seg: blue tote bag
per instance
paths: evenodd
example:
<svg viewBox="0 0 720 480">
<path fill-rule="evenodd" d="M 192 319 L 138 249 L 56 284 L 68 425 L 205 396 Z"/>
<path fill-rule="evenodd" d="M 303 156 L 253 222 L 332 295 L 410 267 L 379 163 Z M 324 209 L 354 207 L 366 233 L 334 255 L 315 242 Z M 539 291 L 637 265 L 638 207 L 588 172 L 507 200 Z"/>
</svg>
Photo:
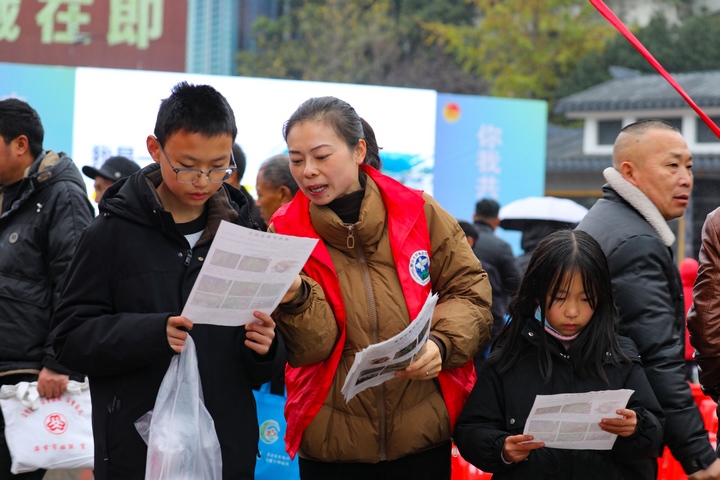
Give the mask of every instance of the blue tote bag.
<svg viewBox="0 0 720 480">
<path fill-rule="evenodd" d="M 297 456 L 293 461 L 285 450 L 284 436 L 286 431 L 286 422 L 284 416 L 284 409 L 287 397 L 270 393 L 270 383 L 261 385 L 260 390 L 254 391 L 257 408 L 259 431 L 259 437 L 258 448 L 260 455 L 256 462 L 255 475 L 255 480 L 300 480 Z"/>
</svg>

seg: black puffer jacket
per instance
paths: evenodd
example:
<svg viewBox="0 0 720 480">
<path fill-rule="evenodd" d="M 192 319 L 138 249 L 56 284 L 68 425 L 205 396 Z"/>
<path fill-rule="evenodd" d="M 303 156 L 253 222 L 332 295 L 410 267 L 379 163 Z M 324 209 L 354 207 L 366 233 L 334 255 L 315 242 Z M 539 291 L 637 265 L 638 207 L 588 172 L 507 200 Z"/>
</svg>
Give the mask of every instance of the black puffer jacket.
<svg viewBox="0 0 720 480">
<path fill-rule="evenodd" d="M 192 249 L 177 228 L 170 213 L 162 209 L 153 186 L 160 183 L 159 165 L 153 164 L 113 186 L 106 192 L 100 205 L 100 215 L 88 228 L 73 262 L 59 308 L 53 320 L 57 358 L 63 365 L 89 374 L 92 399 L 96 479 L 144 479 L 147 448 L 133 423 L 153 407 L 161 383 L 173 354 L 166 337 L 167 317 L 180 314 L 202 265 L 220 221 L 224 219 L 244 226 L 255 227 L 247 213 L 247 200 L 236 190 L 223 187 L 208 200 L 208 221 L 201 238 Z M 269 355 L 259 357 L 244 345 L 245 328 L 197 324 L 190 332 L 196 346 L 205 405 L 212 416 L 221 446 L 224 479 L 252 479 L 258 440 L 256 409 L 251 385 L 266 382 L 284 366 L 284 348 L 278 335 Z"/>
<path fill-rule="evenodd" d="M 686 379 L 684 367 L 684 344 L 685 340 L 684 305 L 681 280 L 670 249 L 644 217 L 609 185 L 604 185 L 602 199 L 598 200 L 577 227 L 593 236 L 601 246 L 608 259 L 612 280 L 614 297 L 620 318 L 618 333 L 631 338 L 637 345 L 647 377 L 666 416 L 664 440 L 687 473 L 693 473 L 710 465 L 717 457 L 709 442 L 701 416 L 694 401 Z M 659 225 L 666 224 L 659 212 L 645 211 Z"/>
<path fill-rule="evenodd" d="M 51 314 L 57 306 L 65 276 L 82 233 L 94 216 L 80 173 L 70 158 L 63 153 L 44 151 L 32 164 L 27 176 L 20 181 L 16 195 L 11 204 L 0 217 L 0 345 L 0 373 L 21 370 L 40 370 L 45 367 L 60 373 L 70 373 L 56 363 L 49 338 Z"/>
<path fill-rule="evenodd" d="M 522 354 L 517 363 L 507 372 L 499 375 L 493 363 L 486 363 L 456 425 L 454 438 L 462 456 L 482 470 L 493 473 L 493 480 L 517 479 L 522 480 L 615 480 L 624 478 L 617 464 L 618 459 L 636 459 L 656 456 L 662 439 L 661 409 L 642 370 L 639 356 L 631 340 L 623 337 L 618 339 L 623 352 L 633 363 L 622 361 L 618 366 L 606 361 L 604 368 L 609 384 L 598 378 L 580 378 L 564 355 L 565 351 L 554 339 L 547 338 L 552 360 L 552 376 L 547 384 L 540 374 L 537 343 L 540 335 L 547 335 L 535 319 L 528 319 L 522 335 L 525 340 Z M 630 437 L 618 437 L 612 450 L 568 450 L 545 448 L 532 451 L 527 460 L 509 465 L 502 461 L 500 456 L 506 436 L 522 434 L 536 395 L 546 395 L 620 389 L 624 388 L 635 390 L 627 406 L 638 414 L 638 428 Z"/>
</svg>

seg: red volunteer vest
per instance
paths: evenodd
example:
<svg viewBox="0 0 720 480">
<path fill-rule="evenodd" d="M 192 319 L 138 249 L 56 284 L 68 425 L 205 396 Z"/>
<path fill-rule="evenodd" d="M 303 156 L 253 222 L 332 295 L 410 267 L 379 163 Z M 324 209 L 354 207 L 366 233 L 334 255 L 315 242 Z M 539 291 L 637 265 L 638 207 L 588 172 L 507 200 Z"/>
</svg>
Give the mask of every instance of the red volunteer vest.
<svg viewBox="0 0 720 480">
<path fill-rule="evenodd" d="M 293 200 L 279 209 L 271 220 L 277 233 L 320 239 L 303 269 L 306 274 L 321 285 L 338 324 L 340 337 L 328 359 L 309 366 L 294 368 L 287 365 L 285 378 L 288 396 L 285 411 L 287 430 L 285 437 L 286 449 L 293 459 L 298 450 L 304 430 L 311 422 L 326 399 L 344 348 L 346 332 L 346 314 L 338 278 L 330 255 L 325 245 L 313 228 L 309 214 L 309 199 L 299 192 Z M 426 270 L 415 270 L 414 254 L 425 255 L 430 259 L 431 244 L 421 191 L 410 189 L 370 167 L 362 164 L 361 169 L 377 183 L 388 214 L 388 231 L 392 254 L 407 306 L 410 318 L 415 319 L 433 288 L 428 278 L 422 286 L 424 275 L 429 275 L 429 263 Z M 462 367 L 441 371 L 438 378 L 445 403 L 448 410 L 452 428 L 476 380 L 472 359 Z"/>
</svg>

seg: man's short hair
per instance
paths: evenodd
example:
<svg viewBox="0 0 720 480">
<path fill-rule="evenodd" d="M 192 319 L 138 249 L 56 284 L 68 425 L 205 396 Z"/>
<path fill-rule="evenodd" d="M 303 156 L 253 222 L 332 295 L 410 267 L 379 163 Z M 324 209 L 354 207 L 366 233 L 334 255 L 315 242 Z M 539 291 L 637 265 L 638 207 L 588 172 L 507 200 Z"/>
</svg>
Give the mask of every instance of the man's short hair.
<svg viewBox="0 0 720 480">
<path fill-rule="evenodd" d="M 44 129 L 40 117 L 37 112 L 24 101 L 14 98 L 10 98 L 0 101 L 0 133 L 6 145 L 19 136 L 24 135 L 28 138 L 29 150 L 33 158 L 37 158 L 43 151 Z"/>
<path fill-rule="evenodd" d="M 620 133 L 642 134 L 652 129 L 671 130 L 680 133 L 682 132 L 674 125 L 662 119 L 643 119 L 627 125 L 621 129 Z"/>
<path fill-rule="evenodd" d="M 275 189 L 285 186 L 290 190 L 292 197 L 298 192 L 299 187 L 291 173 L 289 166 L 290 159 L 288 154 L 278 154 L 264 161 L 259 168 L 259 172 L 262 172 L 262 178 L 270 184 Z"/>
<path fill-rule="evenodd" d="M 475 212 L 475 216 L 480 217 L 491 219 L 499 218 L 498 217 L 500 206 L 497 201 L 489 198 L 484 198 L 476 203 Z"/>
<path fill-rule="evenodd" d="M 659 130 L 672 131 L 681 134 L 681 131 L 674 125 L 662 119 L 645 119 L 629 124 L 622 128 L 615 141 L 613 146 L 612 159 L 614 168 L 619 171 L 623 161 L 627 160 L 625 154 L 626 150 L 639 141 L 637 137 L 646 133 L 651 130 Z M 635 158 L 632 163 L 642 162 L 642 158 Z"/>
<path fill-rule="evenodd" d="M 466 237 L 472 238 L 474 242 L 477 242 L 479 237 L 479 233 L 476 227 L 468 222 L 460 220 L 458 223 L 464 232 Z"/>
</svg>

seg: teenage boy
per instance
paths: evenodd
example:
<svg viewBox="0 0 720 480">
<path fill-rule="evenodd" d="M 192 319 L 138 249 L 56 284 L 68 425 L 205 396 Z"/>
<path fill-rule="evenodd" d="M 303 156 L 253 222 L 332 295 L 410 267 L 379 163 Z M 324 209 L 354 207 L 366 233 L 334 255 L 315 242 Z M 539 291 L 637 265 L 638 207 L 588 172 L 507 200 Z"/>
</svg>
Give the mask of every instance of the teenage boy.
<svg viewBox="0 0 720 480">
<path fill-rule="evenodd" d="M 173 88 L 171 96 L 161 102 L 153 135 L 147 138 L 147 148 L 155 163 L 112 186 L 105 195 L 99 215 L 88 228 L 72 264 L 60 305 L 53 319 L 57 359 L 61 364 L 89 374 L 92 399 L 96 479 L 144 479 L 147 449 L 133 422 L 153 408 L 156 396 L 173 354 L 180 352 L 189 333 L 196 346 L 205 406 L 211 414 L 221 447 L 224 479 L 253 479 L 258 437 L 257 418 L 251 385 L 268 381 L 285 365 L 284 346 L 269 315 L 258 314 L 260 322 L 237 328 L 200 324 L 193 326 L 192 320 L 180 314 L 222 219 L 247 227 L 254 226 L 248 214 L 248 204 L 243 195 L 222 183 L 233 171 L 231 149 L 237 133 L 234 114 L 226 99 L 211 86 L 180 83 Z"/>
</svg>

